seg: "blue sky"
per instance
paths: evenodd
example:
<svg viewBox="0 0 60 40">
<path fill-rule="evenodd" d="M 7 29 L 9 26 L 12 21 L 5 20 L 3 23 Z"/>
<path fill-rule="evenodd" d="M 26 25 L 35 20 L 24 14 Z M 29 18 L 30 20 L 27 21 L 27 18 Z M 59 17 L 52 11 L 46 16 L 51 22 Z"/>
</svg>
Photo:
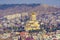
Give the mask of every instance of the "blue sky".
<svg viewBox="0 0 60 40">
<path fill-rule="evenodd" d="M 22 4 L 27 3 L 28 4 L 37 3 L 44 4 L 53 5 L 60 6 L 60 0 L 0 0 L 0 4 Z"/>
</svg>

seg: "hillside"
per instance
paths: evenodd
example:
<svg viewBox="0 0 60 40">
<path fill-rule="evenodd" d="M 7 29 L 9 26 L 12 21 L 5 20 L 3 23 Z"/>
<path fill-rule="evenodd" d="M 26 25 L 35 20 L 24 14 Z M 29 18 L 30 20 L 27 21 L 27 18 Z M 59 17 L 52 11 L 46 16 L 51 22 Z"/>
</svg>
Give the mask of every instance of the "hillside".
<svg viewBox="0 0 60 40">
<path fill-rule="evenodd" d="M 34 11 L 40 14 L 45 13 L 51 13 L 56 12 L 60 12 L 60 8 L 50 6 L 46 5 L 36 4 L 8 4 L 10 5 L 6 4 L 4 5 L 0 5 L 0 17 L 4 16 L 5 15 L 17 13 L 25 12 L 29 12 L 29 13 L 33 11 Z"/>
</svg>

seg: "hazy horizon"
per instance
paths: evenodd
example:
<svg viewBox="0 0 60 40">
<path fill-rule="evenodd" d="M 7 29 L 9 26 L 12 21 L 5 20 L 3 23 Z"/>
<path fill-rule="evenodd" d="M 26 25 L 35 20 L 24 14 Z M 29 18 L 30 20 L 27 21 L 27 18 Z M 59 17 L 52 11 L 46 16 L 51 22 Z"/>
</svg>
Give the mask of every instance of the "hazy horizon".
<svg viewBox="0 0 60 40">
<path fill-rule="evenodd" d="M 60 8 L 60 0 L 0 0 L 0 5 L 5 4 L 34 4 L 32 3 L 39 4 L 46 4 L 52 6 L 59 6 Z"/>
</svg>

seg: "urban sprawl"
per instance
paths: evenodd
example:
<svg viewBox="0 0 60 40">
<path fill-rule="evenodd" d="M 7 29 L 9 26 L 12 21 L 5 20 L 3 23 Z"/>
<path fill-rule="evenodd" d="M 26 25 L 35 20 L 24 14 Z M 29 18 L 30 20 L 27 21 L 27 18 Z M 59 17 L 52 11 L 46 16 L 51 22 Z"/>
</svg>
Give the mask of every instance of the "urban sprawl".
<svg viewBox="0 0 60 40">
<path fill-rule="evenodd" d="M 0 40 L 60 40 L 60 18 L 59 20 L 60 16 L 59 17 L 60 13 L 54 12 L 56 13 L 48 14 L 44 14 L 40 15 L 35 12 L 30 12 L 32 13 L 20 13 L 22 14 L 18 13 L 10 15 L 2 16 L 4 17 L 0 18 Z M 58 15 L 57 17 L 55 16 Z"/>
</svg>

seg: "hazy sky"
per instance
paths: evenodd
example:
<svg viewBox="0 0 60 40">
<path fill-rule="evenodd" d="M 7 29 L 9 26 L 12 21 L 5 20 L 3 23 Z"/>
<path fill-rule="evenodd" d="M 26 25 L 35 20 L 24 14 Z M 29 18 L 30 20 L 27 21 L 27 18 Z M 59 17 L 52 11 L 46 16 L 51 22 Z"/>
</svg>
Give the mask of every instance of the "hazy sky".
<svg viewBox="0 0 60 40">
<path fill-rule="evenodd" d="M 20 4 L 24 3 L 22 4 L 27 3 L 27 4 L 38 3 L 44 4 L 53 5 L 60 6 L 60 0 L 0 0 L 0 4 Z"/>
</svg>

